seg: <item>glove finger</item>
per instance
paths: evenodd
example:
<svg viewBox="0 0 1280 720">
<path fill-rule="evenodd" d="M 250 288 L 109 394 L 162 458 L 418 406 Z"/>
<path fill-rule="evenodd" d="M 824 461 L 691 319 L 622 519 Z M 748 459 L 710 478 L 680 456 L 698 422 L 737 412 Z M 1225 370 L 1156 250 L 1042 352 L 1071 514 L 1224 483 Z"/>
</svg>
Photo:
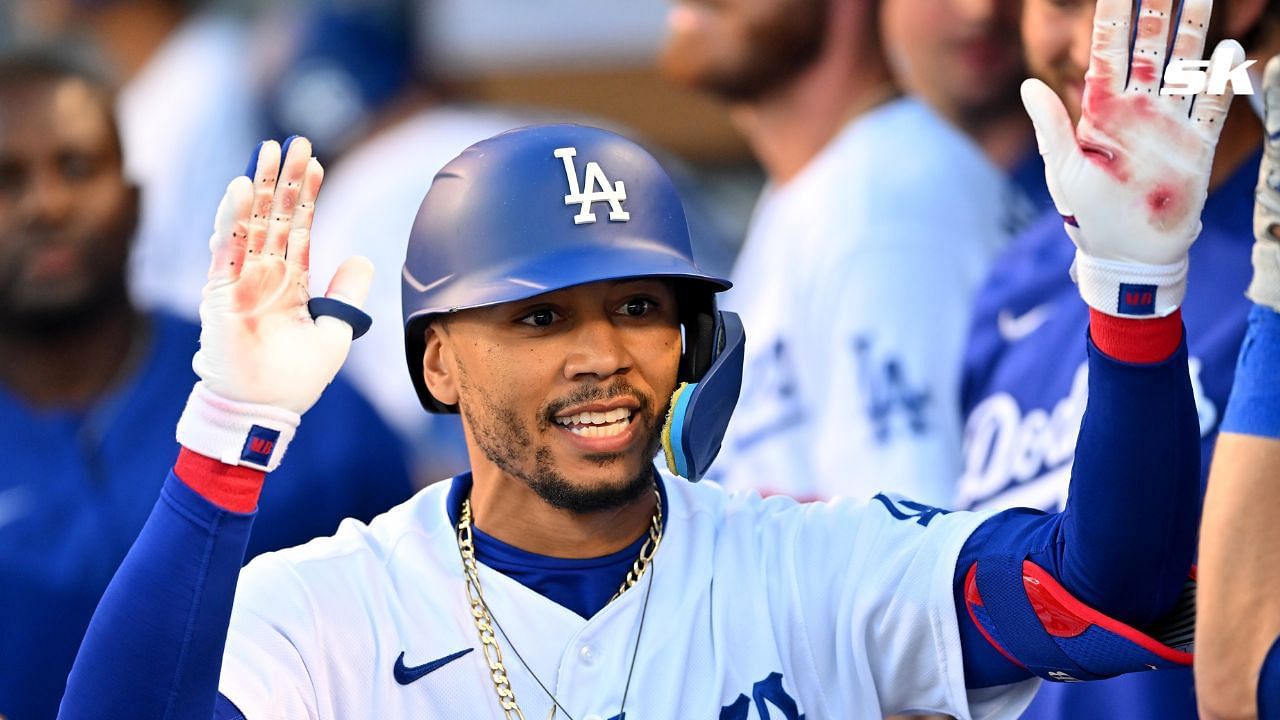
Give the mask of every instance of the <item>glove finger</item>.
<svg viewBox="0 0 1280 720">
<path fill-rule="evenodd" d="M 268 140 L 260 145 L 257 155 L 257 163 L 253 178 L 253 186 L 254 190 L 248 229 L 246 261 L 253 261 L 253 256 L 261 254 L 266 236 L 269 216 L 280 165 L 280 146 L 273 140 Z"/>
<path fill-rule="evenodd" d="M 1184 0 L 1180 10 L 1172 51 L 1169 62 L 1198 61 L 1203 58 L 1207 31 L 1213 4 L 1212 0 Z M 1180 116 L 1190 117 L 1194 94 L 1162 95 L 1163 102 L 1177 107 L 1176 113 Z"/>
<path fill-rule="evenodd" d="M 341 300 L 358 308 L 362 308 L 369 292 L 374 272 L 374 266 L 370 260 L 362 256 L 354 256 L 343 262 L 335 272 L 326 292 L 325 297 Z"/>
<path fill-rule="evenodd" d="M 286 259 L 304 273 L 309 270 L 310 252 L 310 234 L 315 211 L 315 203 L 324 175 L 324 170 L 319 160 L 313 157 L 308 161 L 299 199 L 294 211 L 289 232 Z"/>
<path fill-rule="evenodd" d="M 1229 83 L 1223 89 L 1215 88 L 1211 81 L 1203 92 L 1195 96 L 1192 112 L 1193 125 L 1212 148 L 1216 144 L 1234 95 L 1233 86 Z M 1211 56 L 1210 67 L 1222 67 L 1233 68 L 1243 62 L 1245 55 L 1243 48 L 1237 41 L 1229 39 L 1219 43 Z"/>
<path fill-rule="evenodd" d="M 1155 95 L 1159 88 L 1165 59 L 1170 25 L 1173 13 L 1173 0 L 1142 0 L 1137 22 L 1137 30 L 1130 62 L 1128 91 L 1145 93 Z"/>
<path fill-rule="evenodd" d="M 211 261 L 208 273 L 208 282 L 212 285 L 235 281 L 240 275 L 246 252 L 248 217 L 253 195 L 253 184 L 246 176 L 238 176 L 230 182 L 219 205 L 215 216 L 214 231 L 210 239 Z"/>
<path fill-rule="evenodd" d="M 1021 86 L 1021 95 L 1024 106 L 1033 124 L 1040 154 L 1046 158 L 1046 162 L 1056 162 L 1071 151 L 1078 148 L 1074 129 L 1066 110 L 1060 99 L 1045 83 L 1036 79 L 1026 79 Z"/>
<path fill-rule="evenodd" d="M 1086 96 L 1090 86 L 1104 91 L 1111 95 L 1118 95 L 1123 90 L 1128 66 L 1133 4 L 1132 0 L 1098 0 L 1095 8 L 1090 61 L 1086 77 Z"/>
<path fill-rule="evenodd" d="M 285 257 L 294 213 L 301 194 L 311 155 L 311 145 L 305 137 L 291 137 L 286 142 L 289 151 L 285 156 L 273 197 L 268 225 L 262 252 L 265 256 Z"/>
<path fill-rule="evenodd" d="M 359 309 L 366 300 L 370 288 L 374 270 L 372 262 L 365 257 L 356 256 L 347 259 L 336 271 L 329 285 L 325 297 L 341 301 Z M 332 356 L 338 359 L 338 367 L 345 357 L 353 338 L 353 327 L 347 322 L 331 315 L 322 315 L 315 319 L 315 326 L 320 330 L 323 340 Z"/>
</svg>

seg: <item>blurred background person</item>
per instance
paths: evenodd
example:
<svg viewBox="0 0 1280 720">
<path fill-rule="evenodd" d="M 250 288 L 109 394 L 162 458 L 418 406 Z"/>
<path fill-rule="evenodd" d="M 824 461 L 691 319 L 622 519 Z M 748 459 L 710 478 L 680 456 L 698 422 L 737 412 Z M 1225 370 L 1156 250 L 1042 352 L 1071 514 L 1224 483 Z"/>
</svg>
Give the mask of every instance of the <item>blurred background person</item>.
<svg viewBox="0 0 1280 720">
<path fill-rule="evenodd" d="M 954 505 L 967 509 L 1023 506 L 1053 511 L 1062 508 L 1085 400 L 1086 330 L 1089 318 L 1074 299 L 1078 293 L 1068 274 L 1074 255 L 1057 211 L 1048 211 L 999 258 L 979 295 L 965 363 L 962 406 L 965 413 L 964 465 Z M 1250 275 L 1252 192 L 1260 163 L 1263 126 L 1248 97 L 1238 92 L 1217 146 L 1201 234 L 1192 249 L 1183 320 L 1188 330 L 1191 372 L 1199 414 L 1204 468 L 1207 473 L 1222 411 L 1229 391 L 1250 304 L 1244 294 Z M 1190 670 L 1137 674 L 1087 685 L 1045 683 L 1026 715 L 1030 718 L 1116 717 L 1164 720 L 1195 717 L 1196 707 Z M 1021 28 L 1028 64 L 1033 74 L 1057 91 L 1074 119 L 1079 119 L 1095 4 L 1092 0 L 1024 0 Z M 1215 4 L 1208 48 L 1222 37 L 1240 38 L 1250 58 L 1266 58 L 1280 48 L 1280 4 L 1269 0 L 1221 0 Z M 1144 3 L 1144 8 L 1172 10 L 1167 3 Z"/>
<path fill-rule="evenodd" d="M 755 208 L 748 237 L 734 267 L 725 305 L 743 314 L 750 339 L 741 398 L 713 474 L 721 481 L 809 499 L 842 495 L 868 498 L 884 488 L 936 505 L 948 502 L 959 461 L 958 396 L 959 371 L 972 297 L 996 252 L 1007 243 L 1026 199 L 1016 202 L 1006 174 L 983 154 L 983 149 L 918 99 L 901 97 L 881 41 L 878 0 L 681 0 L 670 9 L 662 66 L 668 76 L 720 98 L 765 170 L 769 183 Z M 996 71 L 1011 76 L 1018 66 L 1016 46 L 988 44 L 993 51 L 1005 48 Z M 999 23 L 978 24 L 988 34 L 999 32 Z"/>
<path fill-rule="evenodd" d="M 203 0 L 17 0 L 17 20 L 24 37 L 42 36 L 49 40 L 73 37 L 94 47 L 104 57 L 105 69 L 121 85 L 116 107 L 128 178 L 139 187 L 142 209 L 130 269 L 130 291 L 140 307 L 165 309 L 195 320 L 206 267 L 208 229 L 193 219 L 212 216 L 228 178 L 243 169 L 244 159 L 263 134 L 262 118 L 246 80 L 252 77 L 256 52 L 246 20 L 220 3 Z"/>
<path fill-rule="evenodd" d="M 148 515 L 177 447 L 173 429 L 195 377 L 190 360 L 198 344 L 199 327 L 169 314 L 140 311 L 128 298 L 125 260 L 138 228 L 140 191 L 125 178 L 125 161 L 113 116 L 111 87 L 82 61 L 60 51 L 17 50 L 0 57 L 0 447 L 6 470 L 0 474 L 0 634 L 6 649 L 0 656 L 0 714 L 14 720 L 54 718 L 73 658 L 98 599 Z M 345 516 L 366 520 L 409 497 L 410 489 L 403 448 L 367 402 L 339 377 L 313 411 L 291 445 L 291 467 L 274 473 L 262 496 L 252 555 L 332 533 Z"/>
<path fill-rule="evenodd" d="M 1034 142 L 1033 128 L 1019 98 L 1019 86 L 1027 74 L 1019 33 L 1021 0 L 881 0 L 880 15 L 882 33 L 891 69 L 903 88 L 923 101 L 981 148 L 987 158 L 1011 178 L 1008 220 L 1014 233 L 1053 205 L 1044 179 L 1044 167 Z"/>
</svg>

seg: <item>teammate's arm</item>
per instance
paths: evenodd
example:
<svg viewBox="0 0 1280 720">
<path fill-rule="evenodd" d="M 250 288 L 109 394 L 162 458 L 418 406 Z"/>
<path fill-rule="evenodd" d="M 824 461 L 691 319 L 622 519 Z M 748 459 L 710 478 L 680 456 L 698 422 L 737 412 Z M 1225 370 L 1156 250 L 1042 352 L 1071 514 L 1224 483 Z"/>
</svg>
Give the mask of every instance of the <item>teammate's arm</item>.
<svg viewBox="0 0 1280 720">
<path fill-rule="evenodd" d="M 303 413 L 317 400 L 343 362 L 362 314 L 342 301 L 360 304 L 368 292 L 372 269 L 367 260 L 356 257 L 337 269 L 324 303 L 310 299 L 308 289 L 309 230 L 323 171 L 303 137 L 286 144 L 284 163 L 276 142 L 263 143 L 257 155 L 253 176 L 234 179 L 220 205 L 211 242 L 212 260 L 201 306 L 202 336 L 193 366 L 200 377 L 177 428 L 183 449 L 152 514 L 103 596 L 71 672 L 59 718 L 114 717 L 208 719 L 214 716 L 219 674 L 236 584 L 265 473 L 278 465 Z M 229 717 L 224 701 L 218 715 Z"/>
<path fill-rule="evenodd" d="M 1210 0 L 1188 0 L 1175 15 L 1171 0 L 1144 1 L 1135 20 L 1130 0 L 1100 0 L 1096 8 L 1092 51 L 1080 123 L 1073 127 L 1059 99 L 1042 82 L 1026 81 L 1022 96 L 1034 123 L 1051 193 L 1077 251 L 1072 274 L 1091 310 L 1088 406 L 1079 436 L 1067 509 L 1055 516 L 1014 510 L 991 517 L 967 541 L 956 569 L 955 585 L 969 687 L 1000 684 L 1033 674 L 1056 680 L 1092 680 L 1121 672 L 1189 663 L 1189 657 L 1137 631 L 1173 608 L 1191 568 L 1199 506 L 1199 445 L 1197 424 L 1178 309 L 1184 296 L 1188 249 L 1198 234 L 1214 150 L 1232 94 L 1160 95 L 1159 86 L 1171 21 L 1178 20 L 1172 51 L 1174 59 L 1200 59 L 1211 8 Z M 1214 63 L 1237 65 L 1244 55 L 1238 43 L 1226 40 L 1214 50 Z"/>
<path fill-rule="evenodd" d="M 1240 353 L 1231 396 L 1214 453 L 1200 539 L 1196 683 L 1200 714 L 1209 719 L 1280 717 L 1280 579 L 1274 550 L 1280 546 L 1280 524 L 1275 521 L 1280 503 L 1280 388 L 1275 381 L 1280 374 L 1280 60 L 1277 56 L 1267 65 L 1264 82 L 1267 140 L 1255 194 L 1253 278 L 1248 294 L 1254 302 L 1248 331 Z"/>
</svg>

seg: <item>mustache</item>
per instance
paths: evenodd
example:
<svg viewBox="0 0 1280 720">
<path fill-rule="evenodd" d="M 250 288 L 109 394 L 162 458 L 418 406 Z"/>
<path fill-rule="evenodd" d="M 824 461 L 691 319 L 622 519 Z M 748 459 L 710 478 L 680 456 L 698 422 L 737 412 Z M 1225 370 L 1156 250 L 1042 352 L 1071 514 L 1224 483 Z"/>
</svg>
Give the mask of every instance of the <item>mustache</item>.
<svg viewBox="0 0 1280 720">
<path fill-rule="evenodd" d="M 635 399 L 638 404 L 636 415 L 652 416 L 654 405 L 653 399 L 637 390 L 625 381 L 619 380 L 608 386 L 594 385 L 583 385 L 567 395 L 552 401 L 545 406 L 541 416 L 541 424 L 545 427 L 550 427 L 554 422 L 555 417 L 569 407 L 590 402 L 605 401 L 625 396 Z"/>
</svg>

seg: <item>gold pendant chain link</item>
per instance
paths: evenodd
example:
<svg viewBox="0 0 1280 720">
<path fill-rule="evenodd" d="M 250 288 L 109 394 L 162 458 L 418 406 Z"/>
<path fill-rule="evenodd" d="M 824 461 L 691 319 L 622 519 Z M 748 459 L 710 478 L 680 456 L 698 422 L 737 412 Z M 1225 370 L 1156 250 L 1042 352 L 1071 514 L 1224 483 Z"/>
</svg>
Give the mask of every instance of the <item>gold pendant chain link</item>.
<svg viewBox="0 0 1280 720">
<path fill-rule="evenodd" d="M 457 540 L 463 567 L 468 600 L 471 606 L 471 613 L 482 644 L 482 650 L 489 667 L 494 688 L 506 720 L 526 720 L 517 702 L 508 677 L 497 635 L 501 628 L 494 619 L 484 598 L 479 577 L 473 538 L 471 506 L 469 496 L 463 503 L 457 528 Z M 609 601 L 611 603 L 637 584 L 654 557 L 662 539 L 663 519 L 661 494 L 654 488 L 657 501 L 647 537 L 636 559 L 619 589 Z M 563 709 L 559 702 L 516 651 L 517 658 L 553 702 L 548 718 L 554 717 L 557 708 Z"/>
</svg>

